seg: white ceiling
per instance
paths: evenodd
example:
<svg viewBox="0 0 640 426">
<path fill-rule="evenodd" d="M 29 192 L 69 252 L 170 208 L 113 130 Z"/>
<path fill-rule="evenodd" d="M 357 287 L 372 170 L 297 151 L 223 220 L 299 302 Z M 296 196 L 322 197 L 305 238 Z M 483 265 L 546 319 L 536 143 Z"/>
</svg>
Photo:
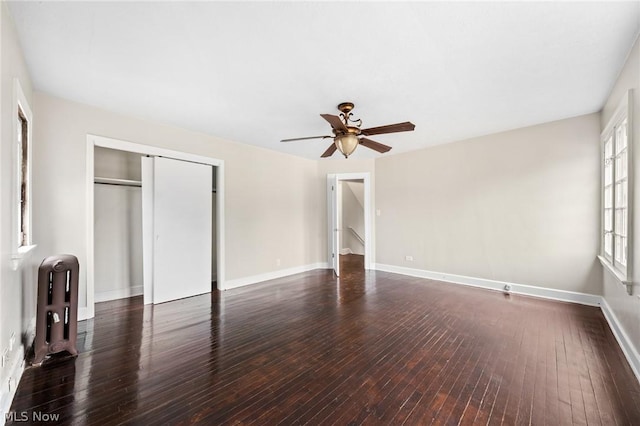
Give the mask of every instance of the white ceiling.
<svg viewBox="0 0 640 426">
<path fill-rule="evenodd" d="M 17 2 L 9 4 L 36 89 L 71 100 L 203 132 L 228 139 L 316 159 L 330 143 L 325 139 L 280 144 L 282 138 L 330 134 L 330 127 L 318 114 L 338 114 L 334 107 L 343 100 L 356 103 L 355 115 L 370 127 L 410 120 L 417 125 L 414 132 L 376 136 L 371 138 L 395 148 L 388 154 L 378 154 L 361 146 L 353 157 L 370 158 L 588 113 L 600 110 L 640 29 L 640 1 L 616 3 L 608 2 L 460 3 L 406 2 Z"/>
</svg>

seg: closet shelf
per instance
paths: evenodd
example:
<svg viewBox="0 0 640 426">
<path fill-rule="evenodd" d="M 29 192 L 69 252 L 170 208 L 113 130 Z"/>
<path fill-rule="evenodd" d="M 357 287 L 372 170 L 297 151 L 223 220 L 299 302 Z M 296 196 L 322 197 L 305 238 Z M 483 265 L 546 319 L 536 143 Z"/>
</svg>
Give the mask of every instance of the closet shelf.
<svg viewBox="0 0 640 426">
<path fill-rule="evenodd" d="M 112 178 L 98 177 L 94 177 L 94 184 L 102 184 L 122 186 L 140 187 L 143 185 L 141 181 L 122 179 Z"/>
</svg>

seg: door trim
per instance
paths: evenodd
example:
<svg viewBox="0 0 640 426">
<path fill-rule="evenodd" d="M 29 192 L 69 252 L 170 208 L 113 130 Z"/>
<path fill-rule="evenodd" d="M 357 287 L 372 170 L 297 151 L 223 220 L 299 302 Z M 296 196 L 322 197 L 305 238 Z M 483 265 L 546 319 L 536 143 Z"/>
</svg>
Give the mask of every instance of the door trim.
<svg viewBox="0 0 640 426">
<path fill-rule="evenodd" d="M 216 166 L 216 201 L 217 271 L 217 287 L 220 291 L 225 289 L 225 230 L 224 203 L 225 199 L 224 170 L 224 160 L 193 154 L 161 148 L 149 145 L 135 143 L 122 140 L 87 134 L 86 165 L 86 284 L 86 309 L 79 309 L 79 320 L 93 318 L 95 314 L 95 302 L 94 238 L 94 146 L 137 153 L 144 155 L 157 156 Z"/>
<path fill-rule="evenodd" d="M 373 209 L 371 193 L 371 174 L 367 172 L 360 173 L 349 173 L 327 174 L 327 191 L 330 191 L 330 181 L 334 175 L 337 182 L 352 180 L 363 180 L 364 184 L 364 213 L 365 235 L 365 249 L 364 268 L 367 270 L 371 269 L 374 262 L 373 258 L 372 243 L 372 213 Z M 327 199 L 327 238 L 328 252 L 327 262 L 329 266 L 333 265 L 331 256 L 332 252 L 332 219 L 334 212 L 332 209 L 335 208 L 330 201 L 331 194 L 328 192 Z"/>
<path fill-rule="evenodd" d="M 341 208 L 341 194 L 339 182 L 336 174 L 327 174 L 327 207 L 328 221 L 327 225 L 329 238 L 327 243 L 328 249 L 328 258 L 330 266 L 336 276 L 340 277 L 340 267 L 339 258 L 340 240 L 339 227 Z"/>
</svg>

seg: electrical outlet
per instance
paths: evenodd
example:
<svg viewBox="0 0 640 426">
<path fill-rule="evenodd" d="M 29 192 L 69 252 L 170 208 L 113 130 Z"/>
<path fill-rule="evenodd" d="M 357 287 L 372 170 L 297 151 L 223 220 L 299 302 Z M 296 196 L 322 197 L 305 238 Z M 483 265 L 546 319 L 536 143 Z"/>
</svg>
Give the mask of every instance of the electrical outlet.
<svg viewBox="0 0 640 426">
<path fill-rule="evenodd" d="M 276 266 L 281 266 L 281 259 L 277 258 L 279 259 L 276 259 Z"/>
<path fill-rule="evenodd" d="M 376 216 L 381 216 L 381 211 L 382 210 L 378 209 L 376 211 Z"/>
<path fill-rule="evenodd" d="M 405 260 L 408 261 L 412 261 L 414 260 L 412 256 L 407 255 L 406 257 L 405 255 Z"/>
</svg>

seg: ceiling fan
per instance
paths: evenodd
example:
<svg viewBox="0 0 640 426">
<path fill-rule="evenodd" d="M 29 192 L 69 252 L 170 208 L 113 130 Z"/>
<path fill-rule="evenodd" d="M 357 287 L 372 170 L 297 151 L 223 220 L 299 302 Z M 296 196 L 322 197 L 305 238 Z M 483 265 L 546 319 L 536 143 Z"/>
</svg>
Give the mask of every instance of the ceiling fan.
<svg viewBox="0 0 640 426">
<path fill-rule="evenodd" d="M 321 156 L 321 158 L 331 157 L 338 149 L 346 158 L 354 152 L 358 145 L 362 145 L 381 153 L 387 152 L 393 148 L 362 136 L 409 131 L 415 130 L 415 125 L 410 122 L 406 122 L 364 129 L 360 128 L 362 124 L 362 120 L 358 119 L 354 121 L 352 111 L 355 105 L 350 102 L 345 102 L 338 105 L 338 110 L 341 111 L 340 116 L 328 114 L 320 114 L 332 127 L 333 136 L 315 136 L 280 140 L 283 142 L 287 142 L 303 140 L 332 138 L 334 142 Z"/>
</svg>

